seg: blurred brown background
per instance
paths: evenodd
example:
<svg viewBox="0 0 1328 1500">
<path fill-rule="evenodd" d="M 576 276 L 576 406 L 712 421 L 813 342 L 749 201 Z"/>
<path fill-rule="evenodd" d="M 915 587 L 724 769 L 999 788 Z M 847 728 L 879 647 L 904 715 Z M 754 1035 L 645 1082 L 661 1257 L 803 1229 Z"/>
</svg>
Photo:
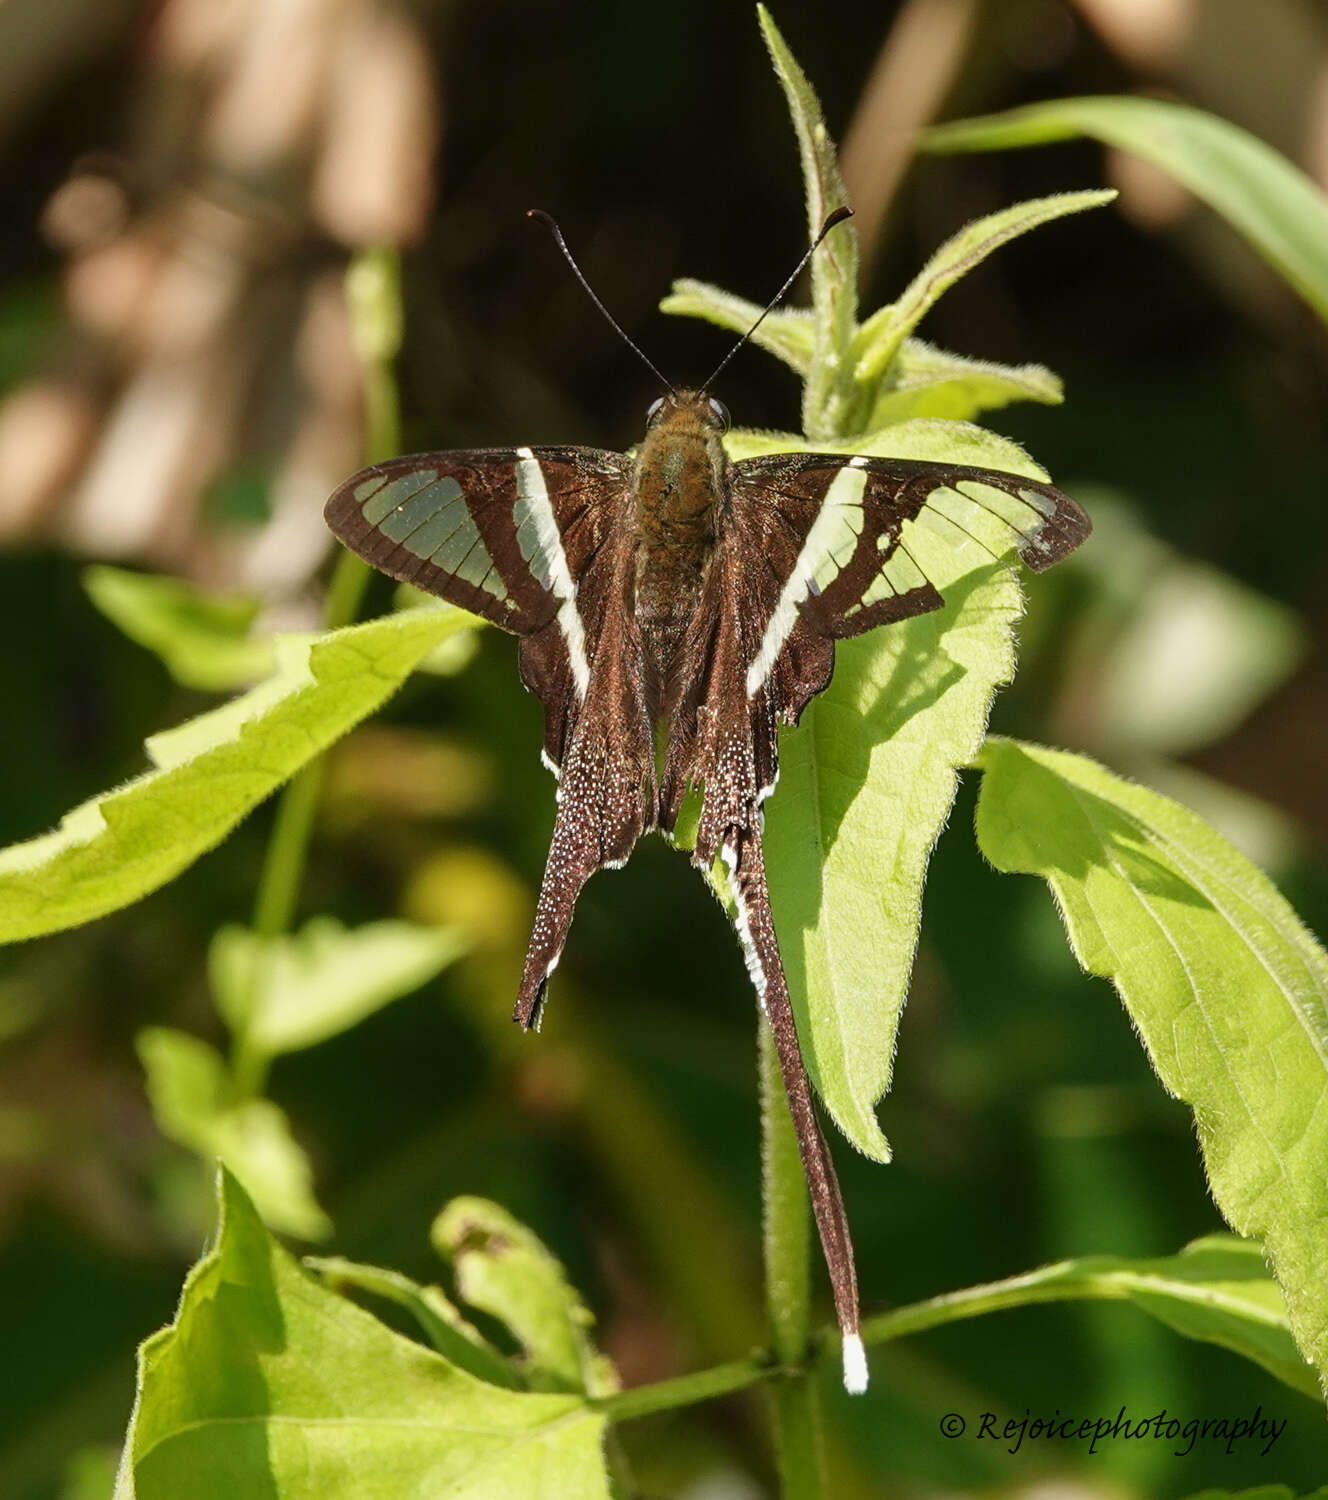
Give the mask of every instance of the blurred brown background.
<svg viewBox="0 0 1328 1500">
<path fill-rule="evenodd" d="M 320 505 L 362 455 L 361 387 L 341 290 L 349 253 L 372 244 L 404 248 L 406 338 L 400 369 L 408 447 L 637 439 L 651 379 L 593 312 L 525 208 L 552 211 L 601 297 L 673 380 L 709 371 L 728 336 L 654 312 L 675 276 L 697 276 L 762 301 L 797 258 L 806 236 L 792 134 L 749 5 L 337 0 L 4 0 L 0 19 L 0 618 L 1 838 L 25 838 L 142 764 L 142 737 L 205 706 L 91 609 L 78 580 L 87 559 L 116 560 L 258 595 L 265 624 L 310 625 L 331 549 Z M 945 296 L 921 333 L 965 355 L 1050 364 L 1068 383 L 1064 408 L 1011 407 L 992 416 L 1095 512 L 1093 550 L 1034 588 L 1020 683 L 998 704 L 997 725 L 1087 750 L 1192 802 L 1268 864 L 1319 933 L 1328 932 L 1328 548 L 1328 345 L 1312 314 L 1224 225 L 1153 168 L 1086 143 L 972 158 L 914 158 L 913 133 L 926 122 L 1064 95 L 1146 91 L 1189 100 L 1256 132 L 1328 187 L 1328 20 L 1314 0 L 846 0 L 773 12 L 824 101 L 865 243 L 864 307 L 894 296 L 934 246 L 968 220 L 1024 197 L 1111 182 L 1118 208 L 1051 226 L 1005 249 Z M 587 894 L 543 1041 L 515 1052 L 502 1027 L 553 806 L 530 702 L 518 692 L 509 642 L 493 638 L 464 677 L 415 685 L 335 761 L 306 909 L 455 921 L 484 936 L 484 957 L 342 1039 L 282 1064 L 273 1085 L 314 1154 L 340 1251 L 426 1273 L 422 1225 L 448 1192 L 483 1191 L 523 1214 L 568 1260 L 633 1381 L 735 1353 L 743 1315 L 720 1331 L 714 1245 L 679 1227 L 668 1184 L 711 1195 L 734 1265 L 755 1267 L 756 1193 L 750 1000 L 730 935 L 684 863 L 654 845 Z M 989 874 L 970 847 L 971 788 L 937 854 L 916 981 L 886 1120 L 899 1160 L 889 1170 L 844 1161 L 869 1300 L 903 1300 L 1079 1251 L 1163 1253 L 1216 1226 L 1183 1113 L 1160 1099 L 1110 993 L 1075 974 L 1041 890 Z M 167 1318 L 199 1230 L 197 1184 L 150 1126 L 131 1039 L 149 1021 L 215 1031 L 201 968 L 210 932 L 247 914 L 268 822 L 264 812 L 168 891 L 93 927 L 0 957 L 0 1296 L 9 1353 L 0 1380 L 0 1498 L 92 1495 L 129 1407 L 134 1343 Z M 1061 1312 L 944 1336 L 891 1356 L 872 1400 L 835 1419 L 842 1494 L 981 1492 L 1053 1471 L 936 1443 L 931 1409 L 951 1391 L 1114 1411 L 1127 1388 L 1192 1408 L 1295 1401 L 1225 1355 L 1195 1352 L 1120 1313 Z M 770 1477 L 740 1402 L 637 1433 L 652 1492 L 742 1500 Z M 1297 1407 L 1275 1474 L 1232 1460 L 1207 1475 L 1128 1454 L 1059 1477 L 1063 1493 L 1181 1495 L 1209 1484 L 1314 1483 L 1320 1418 Z M 795 427 L 798 391 L 789 374 L 752 349 L 728 367 L 722 395 L 742 425 Z"/>
</svg>

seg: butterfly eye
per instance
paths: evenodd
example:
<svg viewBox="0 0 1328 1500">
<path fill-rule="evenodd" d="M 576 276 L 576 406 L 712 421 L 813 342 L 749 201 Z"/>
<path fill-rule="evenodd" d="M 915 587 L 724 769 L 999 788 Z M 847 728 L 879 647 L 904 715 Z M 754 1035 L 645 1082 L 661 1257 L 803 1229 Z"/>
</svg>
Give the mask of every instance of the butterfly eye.
<svg viewBox="0 0 1328 1500">
<path fill-rule="evenodd" d="M 663 409 L 664 403 L 664 397 L 656 399 L 649 408 L 646 416 L 647 424 L 653 423 Z"/>
<path fill-rule="evenodd" d="M 709 407 L 720 427 L 721 432 L 727 432 L 730 427 L 730 415 L 727 408 L 720 402 L 713 398 L 709 398 Z"/>
</svg>

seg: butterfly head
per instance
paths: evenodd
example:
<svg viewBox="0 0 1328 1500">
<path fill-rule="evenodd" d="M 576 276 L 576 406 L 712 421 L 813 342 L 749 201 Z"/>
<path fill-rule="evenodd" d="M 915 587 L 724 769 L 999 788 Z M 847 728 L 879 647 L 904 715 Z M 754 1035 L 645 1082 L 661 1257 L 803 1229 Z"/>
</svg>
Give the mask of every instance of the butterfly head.
<svg viewBox="0 0 1328 1500">
<path fill-rule="evenodd" d="M 729 417 L 724 405 L 700 390 L 674 389 L 655 401 L 648 410 L 645 436 L 638 450 L 638 492 L 646 506 L 678 507 L 698 514 L 708 510 L 722 490 L 728 463 L 721 437 L 729 429 Z"/>
<path fill-rule="evenodd" d="M 676 429 L 692 429 L 721 436 L 729 430 L 730 420 L 728 410 L 721 402 L 702 391 L 684 390 L 672 391 L 654 401 L 647 411 L 647 431 L 653 431 L 665 427 Z"/>
</svg>

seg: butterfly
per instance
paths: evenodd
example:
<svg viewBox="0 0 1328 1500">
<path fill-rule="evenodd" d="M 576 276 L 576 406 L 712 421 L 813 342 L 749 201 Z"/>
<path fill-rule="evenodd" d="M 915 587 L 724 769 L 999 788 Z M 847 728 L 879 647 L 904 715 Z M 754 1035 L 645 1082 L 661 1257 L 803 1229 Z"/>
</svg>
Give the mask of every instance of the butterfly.
<svg viewBox="0 0 1328 1500">
<path fill-rule="evenodd" d="M 817 1119 L 775 933 L 762 846 L 762 805 L 776 787 L 778 726 L 793 723 L 832 677 L 837 641 L 939 609 L 944 599 L 920 566 L 910 539 L 914 525 L 940 519 L 964 536 L 965 504 L 996 514 L 1021 559 L 1038 571 L 1055 564 L 1089 535 L 1090 521 L 1074 500 L 1049 484 L 986 468 L 831 453 L 786 452 L 732 462 L 724 447 L 729 416 L 707 383 L 697 389 L 669 389 L 649 409 L 643 441 L 633 454 L 579 446 L 501 447 L 420 454 L 373 465 L 342 483 L 326 505 L 326 523 L 343 543 L 375 568 L 472 612 L 517 637 L 520 678 L 545 707 L 543 761 L 557 779 L 556 819 L 513 1017 L 526 1029 L 538 1026 L 549 980 L 561 957 L 580 891 L 595 871 L 623 866 L 644 832 L 672 833 L 688 788 L 704 789 L 691 861 L 705 872 L 723 861 L 747 967 L 773 1035 L 842 1333 L 845 1386 L 862 1391 L 867 1380 L 852 1244 L 832 1159 Z M 829 218 L 814 245 L 846 214 Z"/>
</svg>

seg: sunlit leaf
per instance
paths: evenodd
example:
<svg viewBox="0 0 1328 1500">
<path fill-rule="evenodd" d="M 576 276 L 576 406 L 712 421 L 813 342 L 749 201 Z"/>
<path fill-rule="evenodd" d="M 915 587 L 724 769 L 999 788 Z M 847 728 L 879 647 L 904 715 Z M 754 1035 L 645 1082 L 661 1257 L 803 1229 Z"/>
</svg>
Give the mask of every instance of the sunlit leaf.
<svg viewBox="0 0 1328 1500">
<path fill-rule="evenodd" d="M 138 1393 L 114 1500 L 217 1500 L 218 1496 L 277 1496 L 285 1500 L 321 1500 L 342 1495 L 371 1500 L 444 1495 L 453 1500 L 609 1500 L 602 1451 L 603 1420 L 579 1395 L 520 1393 L 483 1383 L 419 1344 L 388 1329 L 355 1304 L 322 1286 L 270 1238 L 238 1184 L 224 1173 L 219 1241 L 189 1274 L 174 1324 L 148 1340 L 140 1352 Z"/>
<path fill-rule="evenodd" d="M 1265 1368 L 1283 1383 L 1315 1399 L 1319 1394 L 1318 1378 L 1296 1349 L 1282 1292 L 1268 1271 L 1258 1243 L 1215 1234 L 1193 1242 L 1175 1256 L 1149 1259 L 1112 1256 L 1090 1256 L 1067 1260 L 997 1282 L 967 1288 L 867 1319 L 863 1332 L 868 1342 L 883 1342 L 922 1328 L 1004 1310 L 1050 1302 L 1085 1300 L 1128 1300 L 1183 1336 L 1219 1345 Z"/>
<path fill-rule="evenodd" d="M 1017 401 L 1029 400 L 1055 405 L 1063 400 L 1061 379 L 1041 364 L 1009 366 L 952 354 L 910 337 L 900 346 L 888 382 L 881 382 L 863 427 L 867 433 L 914 418 L 969 420 L 984 410 L 996 409 Z"/>
<path fill-rule="evenodd" d="M 660 302 L 660 310 L 669 314 L 701 318 L 740 336 L 748 332 L 762 312 L 761 306 L 707 283 L 685 278 L 674 281 L 671 293 Z M 811 312 L 804 309 L 781 309 L 768 313 L 750 341 L 773 354 L 801 375 L 806 375 L 811 365 L 814 341 L 814 327 Z"/>
<path fill-rule="evenodd" d="M 460 1313 L 438 1286 L 420 1285 L 398 1271 L 356 1263 L 337 1257 L 305 1257 L 303 1264 L 333 1290 L 353 1289 L 390 1301 L 410 1314 L 433 1348 L 453 1364 L 480 1379 L 509 1388 L 518 1388 L 521 1383 L 508 1363 Z"/>
<path fill-rule="evenodd" d="M 333 1226 L 314 1198 L 311 1163 L 291 1133 L 289 1121 L 277 1105 L 263 1098 L 236 1098 L 226 1066 L 214 1049 L 197 1038 L 169 1028 L 152 1027 L 138 1034 L 137 1049 L 147 1075 L 147 1091 L 155 1120 L 162 1133 L 210 1162 L 220 1159 L 243 1184 L 264 1218 L 273 1228 L 310 1240 L 326 1238 Z"/>
<path fill-rule="evenodd" d="M 803 426 L 808 437 L 818 442 L 842 434 L 852 397 L 851 347 L 856 327 L 858 252 L 857 233 L 850 221 L 834 227 L 813 257 L 810 266 L 814 317 L 812 357 L 804 385 Z M 758 17 L 774 68 L 782 87 L 797 136 L 806 200 L 808 233 L 815 237 L 828 216 L 847 202 L 833 140 L 829 136 L 817 96 L 764 5 L 757 4 Z"/>
<path fill-rule="evenodd" d="M 501 1320 L 524 1348 L 529 1383 L 535 1388 L 582 1392 L 591 1397 L 609 1396 L 619 1388 L 611 1363 L 597 1352 L 589 1335 L 594 1320 L 563 1270 L 538 1237 L 497 1204 L 473 1196 L 455 1199 L 439 1214 L 430 1232 L 433 1245 L 452 1265 L 457 1294 L 464 1302 Z"/>
<path fill-rule="evenodd" d="M 980 745 L 993 692 L 1014 670 L 1012 626 L 1022 610 L 1021 590 L 1012 572 L 979 546 L 918 532 L 919 563 L 946 598 L 944 609 L 837 645 L 835 674 L 828 689 L 809 706 L 798 729 L 781 735 L 781 781 L 767 808 L 766 846 L 773 908 L 808 1070 L 836 1122 L 859 1149 L 881 1160 L 890 1154 L 873 1109 L 889 1084 L 897 1027 L 908 988 L 927 861 L 954 798 L 957 768 L 973 758 Z M 891 428 L 851 451 L 986 466 L 1042 478 L 1042 474 L 1015 445 L 967 424 L 919 420 Z M 738 433 L 731 444 L 740 453 L 809 446 L 799 440 Z M 990 540 L 999 551 L 1009 540 L 997 529 Z"/>
<path fill-rule="evenodd" d="M 348 930 L 332 917 L 317 917 L 295 935 L 266 937 L 239 926 L 225 926 L 215 934 L 208 958 L 215 1001 L 247 1052 L 266 1058 L 313 1045 L 348 1029 L 387 1003 L 420 987 L 464 951 L 465 939 L 456 931 L 423 927 L 390 919 Z"/>
<path fill-rule="evenodd" d="M 94 604 L 130 638 L 159 656 L 177 682 L 205 691 L 226 691 L 261 680 L 275 669 L 272 636 L 252 633 L 260 602 L 252 596 L 239 594 L 211 595 L 182 580 L 96 564 L 83 573 L 83 584 Z"/>
<path fill-rule="evenodd" d="M 277 669 L 273 676 L 239 698 L 146 742 L 154 770 L 70 812 L 55 831 L 0 851 L 0 943 L 33 937 L 83 923 L 132 903 L 162 885 L 219 842 L 254 806 L 389 697 L 424 655 L 449 636 L 472 625 L 471 617 L 458 610 L 429 609 L 399 614 L 320 636 L 275 637 Z"/>
<path fill-rule="evenodd" d="M 1019 203 L 970 223 L 937 249 L 898 299 L 882 307 L 862 324 L 854 339 L 855 380 L 865 391 L 869 402 L 874 399 L 876 383 L 887 373 L 902 344 L 944 292 L 1002 245 L 1034 228 L 1058 218 L 1106 204 L 1116 198 L 1115 190 L 1091 190 L 1063 193 Z"/>
<path fill-rule="evenodd" d="M 465 669 L 473 660 L 479 648 L 480 634 L 487 622 L 477 616 L 470 616 L 468 623 L 471 628 L 449 635 L 421 659 L 414 670 L 437 676 L 453 676 Z M 402 581 L 393 591 L 393 601 L 395 609 L 402 610 L 424 607 L 449 611 L 453 607 L 442 602 L 435 596 Z"/>
<path fill-rule="evenodd" d="M 1306 174 L 1261 140 L 1235 125 L 1186 104 L 1161 99 L 1089 96 L 1035 104 L 996 115 L 943 124 L 923 133 L 922 148 L 933 152 L 962 152 L 1031 146 L 1087 135 L 1142 157 L 1169 173 L 1222 215 L 1328 320 L 1328 199 Z"/>
<path fill-rule="evenodd" d="M 1043 875 L 1054 889 L 1076 956 L 1087 971 L 1113 979 L 1165 1087 L 1193 1107 L 1212 1193 L 1227 1220 L 1242 1234 L 1262 1239 L 1287 1301 L 1297 1344 L 1321 1373 L 1328 1364 L 1328 1099 L 1328 957 L 1266 877 L 1193 813 L 1156 793 L 1123 781 L 1085 758 L 1004 738 L 986 744 L 976 830 L 984 853 L 998 869 Z"/>
</svg>

